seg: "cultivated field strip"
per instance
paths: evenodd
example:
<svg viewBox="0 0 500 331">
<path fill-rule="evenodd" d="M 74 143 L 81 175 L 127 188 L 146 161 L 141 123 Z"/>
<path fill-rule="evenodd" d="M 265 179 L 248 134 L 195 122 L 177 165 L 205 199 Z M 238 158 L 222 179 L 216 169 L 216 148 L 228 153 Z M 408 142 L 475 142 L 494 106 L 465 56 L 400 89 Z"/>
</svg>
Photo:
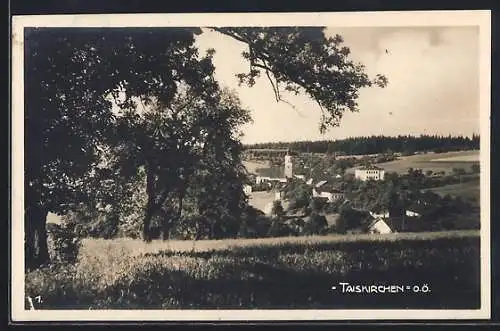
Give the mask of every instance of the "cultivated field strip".
<svg viewBox="0 0 500 331">
<path fill-rule="evenodd" d="M 393 233 L 381 235 L 366 234 L 344 235 L 313 236 L 295 237 L 285 237 L 250 239 L 198 240 L 200 241 L 176 240 L 165 241 L 157 240 L 147 243 L 140 240 L 128 239 L 129 238 L 111 240 L 97 239 L 84 239 L 79 253 L 90 253 L 90 255 L 101 255 L 102 253 L 114 251 L 121 251 L 129 255 L 138 255 L 168 251 L 175 252 L 198 252 L 221 251 L 243 248 L 297 245 L 314 246 L 319 245 L 340 243 L 361 242 L 398 241 L 402 240 L 407 241 L 424 241 L 450 238 L 458 238 L 479 237 L 479 230 L 459 230 L 453 231 L 410 233 Z"/>
</svg>

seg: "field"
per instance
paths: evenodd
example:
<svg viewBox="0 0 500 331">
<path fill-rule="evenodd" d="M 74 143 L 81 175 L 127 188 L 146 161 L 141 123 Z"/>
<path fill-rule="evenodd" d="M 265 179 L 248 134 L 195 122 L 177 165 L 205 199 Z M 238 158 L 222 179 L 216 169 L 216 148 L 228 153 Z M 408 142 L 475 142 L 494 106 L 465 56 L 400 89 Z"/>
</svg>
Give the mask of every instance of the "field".
<svg viewBox="0 0 500 331">
<path fill-rule="evenodd" d="M 447 308 L 476 309 L 479 304 L 479 231 L 452 231 L 429 233 L 403 233 L 384 235 L 343 235 L 280 238 L 191 241 L 156 241 L 149 243 L 128 239 L 102 240 L 90 239 L 83 241 L 77 264 L 34 271 L 26 275 L 26 295 L 41 295 L 44 299 L 41 308 L 50 309 L 66 308 L 79 309 L 134 309 L 142 308 L 157 309 L 202 308 L 206 309 L 227 308 L 253 308 L 368 309 L 378 308 L 391 309 L 404 308 L 427 309 Z M 333 292 L 332 287 L 342 282 L 361 285 L 429 286 L 430 291 L 425 293 L 355 293 Z"/>
<path fill-rule="evenodd" d="M 265 162 L 249 161 L 243 161 L 243 164 L 249 173 L 257 174 L 259 169 L 265 169 L 269 167 L 269 162 Z"/>
<path fill-rule="evenodd" d="M 81 253 L 93 256 L 101 254 L 100 252 L 105 252 L 114 255 L 119 253 L 127 256 L 156 253 L 161 252 L 178 252 L 182 253 L 191 252 L 199 253 L 208 252 L 225 251 L 242 248 L 263 247 L 271 248 L 269 247 L 324 245 L 346 243 L 360 243 L 367 242 L 371 243 L 382 242 L 411 241 L 425 241 L 443 239 L 461 239 L 471 237 L 479 236 L 479 230 L 465 230 L 461 231 L 422 232 L 416 233 L 405 232 L 401 233 L 392 233 L 381 235 L 376 235 L 364 233 L 349 235 L 334 234 L 293 237 L 285 237 L 246 239 L 239 238 L 235 239 L 209 240 L 172 240 L 166 241 L 158 240 L 154 240 L 148 243 L 140 240 L 126 238 L 110 240 L 100 239 L 85 239 L 82 243 Z"/>
<path fill-rule="evenodd" d="M 268 209 L 270 205 L 271 207 L 274 200 L 275 194 L 272 192 L 263 191 L 259 192 L 252 192 L 249 196 L 249 205 L 266 213 L 267 209 Z"/>
<path fill-rule="evenodd" d="M 448 194 L 454 196 L 459 196 L 463 198 L 470 199 L 475 199 L 479 202 L 480 192 L 480 181 L 479 180 L 475 181 L 472 181 L 456 184 L 447 185 L 430 189 L 428 189 L 443 196 Z"/>
<path fill-rule="evenodd" d="M 478 162 L 479 160 L 479 155 L 473 154 L 465 154 L 463 155 L 458 155 L 435 159 L 431 160 L 434 162 Z"/>
<path fill-rule="evenodd" d="M 442 153 L 437 154 L 433 153 L 421 154 L 400 157 L 400 159 L 394 161 L 376 164 L 388 172 L 406 173 L 409 168 L 422 169 L 424 172 L 430 170 L 437 172 L 444 171 L 447 173 L 451 173 L 453 168 L 462 168 L 469 170 L 472 164 L 479 162 L 479 151 L 476 150 L 472 151 L 465 151 Z M 346 170 L 349 172 L 353 172 L 357 167 Z"/>
</svg>

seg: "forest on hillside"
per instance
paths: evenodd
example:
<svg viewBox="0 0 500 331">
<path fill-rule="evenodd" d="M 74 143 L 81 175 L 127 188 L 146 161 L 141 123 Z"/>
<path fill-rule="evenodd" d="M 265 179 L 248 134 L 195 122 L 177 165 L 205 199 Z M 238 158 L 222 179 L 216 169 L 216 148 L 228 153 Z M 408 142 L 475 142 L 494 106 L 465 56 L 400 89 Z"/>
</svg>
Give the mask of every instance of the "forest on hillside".
<svg viewBox="0 0 500 331">
<path fill-rule="evenodd" d="M 393 152 L 398 153 L 411 154 L 418 151 L 427 151 L 442 152 L 479 149 L 480 141 L 480 136 L 475 134 L 471 137 L 457 136 L 422 135 L 418 136 L 407 135 L 389 136 L 380 135 L 376 136 L 351 137 L 346 139 L 332 140 L 306 141 L 282 142 L 271 142 L 245 145 L 245 149 L 256 148 L 288 148 L 296 152 L 311 153 L 330 153 L 354 155 L 389 153 Z"/>
</svg>

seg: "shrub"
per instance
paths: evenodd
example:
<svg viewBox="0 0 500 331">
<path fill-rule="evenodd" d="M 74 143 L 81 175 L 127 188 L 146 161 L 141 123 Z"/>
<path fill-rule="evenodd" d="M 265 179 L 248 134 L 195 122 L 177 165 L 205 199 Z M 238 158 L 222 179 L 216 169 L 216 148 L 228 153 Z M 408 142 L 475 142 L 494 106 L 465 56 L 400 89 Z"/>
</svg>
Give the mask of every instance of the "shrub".
<svg viewBox="0 0 500 331">
<path fill-rule="evenodd" d="M 326 234 L 328 230 L 328 224 L 324 215 L 319 215 L 316 213 L 312 213 L 309 218 L 309 219 L 304 225 L 303 229 L 302 234 L 306 235 L 321 234 Z"/>
<path fill-rule="evenodd" d="M 52 261 L 58 263 L 74 263 L 77 258 L 80 245 L 80 238 L 78 235 L 77 225 L 73 223 L 67 223 L 65 222 L 61 224 L 57 224 L 51 223 L 47 224 L 48 240 L 49 251 Z"/>
<path fill-rule="evenodd" d="M 271 225 L 268 232 L 268 237 L 277 237 L 295 235 L 297 233 L 280 218 L 276 217 L 271 221 Z"/>
</svg>

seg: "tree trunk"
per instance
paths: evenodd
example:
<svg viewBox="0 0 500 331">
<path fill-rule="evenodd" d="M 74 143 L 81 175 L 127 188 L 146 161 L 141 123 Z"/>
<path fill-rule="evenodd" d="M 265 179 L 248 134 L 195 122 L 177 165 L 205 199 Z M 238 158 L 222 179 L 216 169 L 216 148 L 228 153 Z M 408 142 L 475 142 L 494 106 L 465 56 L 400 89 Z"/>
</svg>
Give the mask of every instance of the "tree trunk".
<svg viewBox="0 0 500 331">
<path fill-rule="evenodd" d="M 29 204 L 25 212 L 25 266 L 27 270 L 39 267 L 50 262 L 50 258 L 48 250 L 47 239 L 47 232 L 46 227 L 48 211 L 42 208 L 37 204 Z"/>
<path fill-rule="evenodd" d="M 162 229 L 162 240 L 166 240 L 170 239 L 170 231 L 173 221 L 172 221 L 174 217 L 173 212 L 169 207 L 167 211 L 164 216 L 161 223 Z"/>
<path fill-rule="evenodd" d="M 147 203 L 145 215 L 143 221 L 143 240 L 148 242 L 152 240 L 151 236 L 150 225 L 152 217 L 154 213 L 153 211 L 154 207 L 154 202 L 151 201 L 151 198 L 148 197 L 148 203 Z"/>
<path fill-rule="evenodd" d="M 39 262 L 41 266 L 50 262 L 50 258 L 48 250 L 47 235 L 47 227 L 46 229 L 48 211 L 44 210 L 41 213 L 41 214 L 38 232 L 39 242 L 38 240 L 39 246 Z"/>
<path fill-rule="evenodd" d="M 177 212 L 174 217 L 174 211 L 171 209 L 169 209 L 169 216 L 173 215 L 167 219 L 162 220 L 162 240 L 168 240 L 169 238 L 170 230 L 172 226 L 174 223 L 178 223 L 181 219 L 182 215 L 183 204 L 183 200 L 185 195 L 185 190 L 181 189 L 179 193 L 178 200 L 178 207 Z"/>
<path fill-rule="evenodd" d="M 168 220 L 166 216 L 162 221 L 162 240 L 168 240 L 170 237 L 170 228 L 171 222 L 169 218 Z"/>
<path fill-rule="evenodd" d="M 27 205 L 25 212 L 25 216 L 24 220 L 25 230 L 24 229 L 25 237 L 25 267 L 26 271 L 30 270 L 36 267 L 36 261 L 37 257 L 35 243 L 35 228 L 31 221 L 32 217 L 31 207 Z"/>
<path fill-rule="evenodd" d="M 151 241 L 151 235 L 150 226 L 151 220 L 154 214 L 155 208 L 154 179 L 154 175 L 150 166 L 146 166 L 146 191 L 148 200 L 147 202 L 145 214 L 143 221 L 143 240 L 147 241 Z"/>
</svg>

